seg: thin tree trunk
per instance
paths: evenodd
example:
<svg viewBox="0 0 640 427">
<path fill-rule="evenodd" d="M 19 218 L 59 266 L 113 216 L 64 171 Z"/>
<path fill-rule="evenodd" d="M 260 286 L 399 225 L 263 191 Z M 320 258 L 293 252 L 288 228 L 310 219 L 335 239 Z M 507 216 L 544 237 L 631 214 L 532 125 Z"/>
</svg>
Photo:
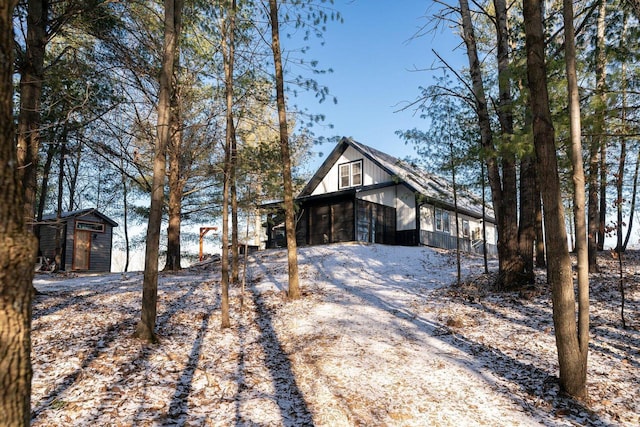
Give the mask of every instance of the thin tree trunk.
<svg viewBox="0 0 640 427">
<path fill-rule="evenodd" d="M 608 172 L 607 155 L 607 142 L 600 143 L 600 147 L 599 182 L 599 207 L 598 211 L 599 215 L 599 221 L 597 247 L 598 251 L 603 251 L 606 234 L 606 221 L 607 199 L 606 193 L 608 184 L 607 179 Z"/>
<path fill-rule="evenodd" d="M 27 0 L 27 24 L 26 55 L 20 66 L 20 110 L 18 118 L 17 137 L 17 158 L 23 190 L 23 200 L 25 204 L 26 226 L 31 228 L 35 211 L 37 180 L 36 182 L 40 137 L 42 88 L 44 77 L 44 67 L 45 51 L 48 39 L 47 32 L 49 4 L 49 0 Z"/>
<path fill-rule="evenodd" d="M 157 136 L 154 163 L 150 211 L 147 231 L 141 319 L 136 326 L 135 336 L 147 342 L 153 342 L 157 340 L 155 333 L 157 305 L 158 261 L 160 231 L 162 219 L 162 209 L 164 198 L 164 190 L 166 166 L 166 148 L 170 138 L 170 103 L 172 92 L 172 76 L 176 51 L 177 39 L 181 21 L 182 0 L 165 0 L 164 35 L 164 42 L 158 106 Z"/>
<path fill-rule="evenodd" d="M 221 328 L 230 328 L 229 305 L 229 283 L 230 279 L 229 268 L 229 211 L 230 193 L 233 164 L 233 140 L 235 136 L 235 126 L 233 113 L 234 97 L 234 74 L 235 25 L 236 1 L 232 0 L 225 4 L 228 16 L 227 22 L 223 22 L 222 48 L 224 61 L 226 100 L 226 127 L 225 150 L 222 218 L 222 257 L 221 264 L 222 278 L 221 282 L 222 292 L 222 315 Z"/>
<path fill-rule="evenodd" d="M 123 191 L 123 228 L 125 243 L 125 263 L 123 271 L 127 273 L 130 260 L 130 247 L 128 231 L 128 195 L 127 178 L 124 167 L 124 156 L 120 156 L 120 164 L 121 180 Z"/>
<path fill-rule="evenodd" d="M 548 280 L 552 288 L 553 318 L 559 364 L 561 390 L 579 398 L 586 397 L 586 368 L 581 354 L 575 317 L 575 299 L 571 261 L 568 251 L 564 212 L 557 161 L 554 130 L 549 105 L 546 77 L 544 38 L 541 0 L 525 0 L 523 9 L 527 58 L 527 69 L 529 92 L 537 95 L 530 97 L 534 141 L 536 152 L 536 163 L 543 202 L 544 220 L 547 248 Z"/>
<path fill-rule="evenodd" d="M 288 258 L 289 286 L 288 295 L 290 299 L 298 299 L 301 295 L 298 272 L 295 214 L 291 168 L 291 162 L 286 107 L 284 92 L 284 81 L 280 42 L 277 0 L 269 0 L 273 58 L 274 59 L 278 115 L 279 123 L 280 143 L 284 193 L 285 224 Z"/>
<path fill-rule="evenodd" d="M 594 134 L 590 142 L 589 153 L 588 196 L 588 250 L 589 272 L 599 272 L 597 261 L 599 218 L 598 193 L 599 155 L 601 145 L 605 143 L 603 138 L 606 109 L 605 87 L 606 79 L 606 60 L 605 35 L 606 24 L 605 20 L 606 14 L 606 0 L 599 0 L 596 45 L 596 92 L 595 96 L 596 102 L 594 118 L 595 119 Z"/>
<path fill-rule="evenodd" d="M 535 245 L 536 249 L 536 267 L 542 268 L 546 267 L 545 250 L 545 242 L 543 224 L 542 203 L 538 177 L 536 175 L 535 190 L 535 225 L 536 241 Z"/>
<path fill-rule="evenodd" d="M 617 197 L 616 201 L 617 219 L 616 229 L 617 241 L 615 251 L 621 254 L 623 251 L 623 211 L 624 199 L 623 188 L 625 173 L 626 162 L 627 140 L 626 134 L 627 124 L 627 117 L 626 113 L 627 107 L 627 66 L 626 62 L 622 62 L 621 68 L 622 94 L 622 105 L 621 114 L 622 136 L 620 140 L 620 151 L 618 167 L 618 171 L 616 175 L 616 187 Z M 625 12 L 623 20 L 623 27 L 620 47 L 624 50 L 624 38 L 627 32 L 627 17 Z"/>
<path fill-rule="evenodd" d="M 573 381 L 567 388 L 570 394 L 580 399 L 586 399 L 587 395 L 586 384 L 589 335 L 589 267 L 587 235 L 585 180 L 581 136 L 581 125 L 579 92 L 577 76 L 576 53 L 575 41 L 573 0 L 563 0 L 563 7 L 565 46 L 565 57 L 568 91 L 568 101 L 570 121 L 571 157 L 573 169 L 572 177 L 574 186 L 574 213 L 576 233 L 577 274 L 578 290 L 578 340 L 579 346 L 577 360 L 573 361 L 576 365 Z"/>
<path fill-rule="evenodd" d="M 57 195 L 56 223 L 55 246 L 54 263 L 55 261 L 55 271 L 59 271 L 63 268 L 62 263 L 62 245 L 64 229 L 64 225 L 62 219 L 63 206 L 64 176 L 64 169 L 66 145 L 65 146 L 64 142 L 59 144 L 60 147 L 59 152 L 59 163 Z"/>
<path fill-rule="evenodd" d="M 184 187 L 184 181 L 182 178 L 182 167 L 180 159 L 182 154 L 182 119 L 180 101 L 180 91 L 178 81 L 178 71 L 174 71 L 174 83 L 176 88 L 172 97 L 171 105 L 171 135 L 168 147 L 169 168 L 168 179 L 169 196 L 168 211 L 167 246 L 167 251 L 164 271 L 177 271 L 181 269 L 181 246 L 180 242 L 181 234 L 181 224 L 182 198 Z M 175 65 L 177 65 L 178 57 Z M 179 46 L 176 49 L 178 52 Z"/>
<path fill-rule="evenodd" d="M 449 148 L 451 160 L 451 167 L 452 181 L 453 193 L 454 205 L 456 237 L 456 252 L 457 280 L 457 284 L 460 285 L 461 281 L 461 265 L 460 242 L 460 229 L 459 222 L 458 201 L 457 194 L 456 177 L 455 166 L 454 151 L 453 140 L 449 134 Z M 451 117 L 451 114 L 448 116 Z"/>
<path fill-rule="evenodd" d="M 629 218 L 626 236 L 624 242 L 622 246 L 622 252 L 625 252 L 630 239 L 633 226 L 634 218 L 635 214 L 638 183 L 639 172 L 640 166 L 640 149 L 639 147 L 637 156 L 636 161 L 633 178 L 633 186 L 632 191 Z"/>
<path fill-rule="evenodd" d="M 232 245 L 231 243 L 232 258 L 231 279 L 232 283 L 236 284 L 239 283 L 239 240 L 238 235 L 239 231 L 238 214 L 237 184 L 236 180 L 237 162 L 237 141 L 235 135 L 235 125 L 234 128 L 234 135 L 232 139 L 231 154 L 231 174 L 230 178 L 231 182 L 231 212 L 232 224 L 231 237 Z"/>
<path fill-rule="evenodd" d="M 486 195 L 485 168 L 484 161 L 481 160 L 481 170 L 482 192 L 482 230 L 483 252 L 483 261 L 485 275 L 489 273 L 488 264 L 488 253 L 486 229 Z"/>
<path fill-rule="evenodd" d="M 15 139 L 15 130 L 13 118 L 13 48 L 13 11 L 16 1 L 7 1 L 0 8 L 0 55 L 3 59 L 0 63 L 0 180 L 3 184 L 0 193 L 0 282 L 0 391 L 0 418 L 2 425 L 13 426 L 29 426 L 31 417 L 30 402 L 32 372 L 31 363 L 31 347 L 32 283 L 37 244 L 35 238 L 25 227 L 25 215 Z"/>
<path fill-rule="evenodd" d="M 40 229 L 47 197 L 48 193 L 49 178 L 51 170 L 51 166 L 56 152 L 56 144 L 48 144 L 46 159 L 43 167 L 39 198 L 37 206 L 36 221 L 38 225 L 34 228 L 36 236 L 39 240 L 40 233 Z"/>
</svg>

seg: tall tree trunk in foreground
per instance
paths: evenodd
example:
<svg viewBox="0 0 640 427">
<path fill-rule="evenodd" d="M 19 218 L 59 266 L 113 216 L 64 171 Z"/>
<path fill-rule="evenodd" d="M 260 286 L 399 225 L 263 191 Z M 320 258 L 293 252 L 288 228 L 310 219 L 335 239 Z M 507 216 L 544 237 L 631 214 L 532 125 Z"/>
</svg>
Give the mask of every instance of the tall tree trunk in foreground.
<svg viewBox="0 0 640 427">
<path fill-rule="evenodd" d="M 605 34 L 606 24 L 605 20 L 606 12 L 606 0 L 599 0 L 596 43 L 596 75 L 595 112 L 594 116 L 595 122 L 593 136 L 590 141 L 589 152 L 588 195 L 588 250 L 589 272 L 599 272 L 597 261 L 599 218 L 598 193 L 599 154 L 601 145 L 605 143 L 604 133 L 606 108 L 605 88 L 606 78 L 606 59 Z"/>
<path fill-rule="evenodd" d="M 30 426 L 30 398 L 32 371 L 30 359 L 31 345 L 30 335 L 31 329 L 31 321 L 32 283 L 36 251 L 36 242 L 34 236 L 25 229 L 24 218 L 25 214 L 18 169 L 13 117 L 13 12 L 16 1 L 4 1 L 0 7 L 0 80 L 0 181 L 3 187 L 0 196 L 0 421 L 5 426 Z"/>
<path fill-rule="evenodd" d="M 279 126 L 281 155 L 283 179 L 285 218 L 285 228 L 287 244 L 289 279 L 289 286 L 288 295 L 290 299 L 298 299 L 301 295 L 299 284 L 297 255 L 295 214 L 294 207 L 289 138 L 284 90 L 284 81 L 280 42 L 277 0 L 269 0 L 272 38 L 272 48 L 275 67 L 275 72 Z"/>
<path fill-rule="evenodd" d="M 154 163 L 150 210 L 147 230 L 141 319 L 138 323 L 134 335 L 139 338 L 148 342 L 156 342 L 155 332 L 157 305 L 158 269 L 158 259 L 160 230 L 162 219 L 162 209 L 164 198 L 164 190 L 166 166 L 166 148 L 170 138 L 170 103 L 172 92 L 172 79 L 178 34 L 175 30 L 180 28 L 182 0 L 165 0 L 164 37 L 164 42 L 161 73 L 159 78 L 160 88 L 157 112 L 158 113 L 157 134 Z"/>
<path fill-rule="evenodd" d="M 575 300 L 571 261 L 567 246 L 567 239 L 555 144 L 555 135 L 550 112 L 546 78 L 543 25 L 541 0 L 524 0 L 524 16 L 527 58 L 527 70 L 529 91 L 537 96 L 530 96 L 534 142 L 537 158 L 537 168 L 543 202 L 544 220 L 547 248 L 548 280 L 552 288 L 553 316 L 559 364 L 561 389 L 573 396 L 580 398 L 586 397 L 586 360 L 581 352 L 575 316 Z"/>
<path fill-rule="evenodd" d="M 581 137 L 580 101 L 577 74 L 574 20 L 573 0 L 563 0 L 563 8 L 565 43 L 565 57 L 568 91 L 568 103 L 570 119 L 571 158 L 573 169 L 572 177 L 574 186 L 574 213 L 576 233 L 577 274 L 578 288 L 578 347 L 575 364 L 578 370 L 573 390 L 570 394 L 582 399 L 587 398 L 586 380 L 589 334 L 589 262 L 588 257 L 587 234 L 585 181 Z"/>
<path fill-rule="evenodd" d="M 27 0 L 27 31 L 25 56 L 20 64 L 20 110 L 18 118 L 17 137 L 17 158 L 20 169 L 20 177 L 23 187 L 23 201 L 25 205 L 24 213 L 28 219 L 26 226 L 31 227 L 31 223 L 35 213 L 36 192 L 37 182 L 36 177 L 37 171 L 40 137 L 42 88 L 44 77 L 44 67 L 45 51 L 48 39 L 47 30 L 48 24 L 49 0 Z"/>
</svg>

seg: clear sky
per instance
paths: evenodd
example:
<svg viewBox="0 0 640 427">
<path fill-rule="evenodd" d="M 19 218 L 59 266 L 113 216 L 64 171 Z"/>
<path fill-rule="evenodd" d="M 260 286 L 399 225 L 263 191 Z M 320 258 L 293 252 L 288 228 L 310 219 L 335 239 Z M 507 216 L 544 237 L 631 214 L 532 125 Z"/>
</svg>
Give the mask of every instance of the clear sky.
<svg viewBox="0 0 640 427">
<path fill-rule="evenodd" d="M 394 132 L 415 128 L 425 128 L 428 123 L 412 110 L 396 112 L 419 96 L 419 87 L 432 84 L 434 74 L 442 75 L 442 71 L 430 71 L 426 70 L 439 65 L 432 49 L 458 70 L 464 65 L 465 57 L 454 29 L 449 28 L 417 38 L 413 37 L 420 29 L 429 23 L 428 19 L 435 11 L 435 4 L 429 0 L 335 0 L 334 8 L 343 15 L 344 23 L 330 22 L 324 38 L 325 45 L 314 42 L 306 55 L 307 60 L 319 60 L 319 68 L 334 69 L 332 74 L 317 76 L 318 82 L 329 87 L 331 95 L 338 98 L 336 106 L 330 98 L 320 105 L 311 94 L 290 99 L 290 103 L 304 106 L 313 112 L 325 114 L 325 123 L 334 125 L 333 129 L 321 126 L 313 126 L 316 136 L 349 136 L 360 142 L 400 158 L 414 154 L 413 148 L 400 139 Z M 325 144 L 316 148 L 326 155 L 333 148 L 333 144 Z M 295 47 L 295 40 L 282 39 L 283 49 Z M 323 160 L 319 159 L 310 167 L 313 171 Z"/>
</svg>

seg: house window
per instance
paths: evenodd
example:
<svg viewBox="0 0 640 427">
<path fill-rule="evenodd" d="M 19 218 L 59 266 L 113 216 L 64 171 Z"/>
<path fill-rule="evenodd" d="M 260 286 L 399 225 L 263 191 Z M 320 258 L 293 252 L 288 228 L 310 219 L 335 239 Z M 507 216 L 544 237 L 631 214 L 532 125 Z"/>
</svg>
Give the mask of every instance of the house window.
<svg viewBox="0 0 640 427">
<path fill-rule="evenodd" d="M 468 220 L 463 220 L 462 223 L 462 229 L 463 237 L 465 238 L 469 238 L 470 236 L 470 225 Z"/>
<path fill-rule="evenodd" d="M 103 232 L 105 231 L 104 226 L 104 224 L 100 223 L 88 222 L 84 222 L 76 221 L 75 226 L 76 224 L 76 229 L 80 230 L 84 230 L 98 232 Z"/>
<path fill-rule="evenodd" d="M 339 165 L 339 187 L 340 189 L 358 186 L 362 185 L 362 160 L 356 161 Z"/>
<path fill-rule="evenodd" d="M 450 232 L 450 225 L 449 212 L 436 207 L 435 212 L 435 220 L 436 230 L 444 232 Z"/>
</svg>

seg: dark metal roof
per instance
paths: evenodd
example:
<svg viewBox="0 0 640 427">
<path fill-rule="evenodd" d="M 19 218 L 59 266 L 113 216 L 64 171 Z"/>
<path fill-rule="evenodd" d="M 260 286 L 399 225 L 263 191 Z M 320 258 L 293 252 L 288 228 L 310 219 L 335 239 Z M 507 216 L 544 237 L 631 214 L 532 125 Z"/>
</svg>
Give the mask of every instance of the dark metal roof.
<svg viewBox="0 0 640 427">
<path fill-rule="evenodd" d="M 84 216 L 93 215 L 97 216 L 113 227 L 117 227 L 118 223 L 113 220 L 102 213 L 95 208 L 89 208 L 72 211 L 62 212 L 60 216 L 62 218 L 80 217 Z M 57 219 L 57 214 L 48 214 L 43 216 L 43 221 L 49 221 Z"/>
</svg>

